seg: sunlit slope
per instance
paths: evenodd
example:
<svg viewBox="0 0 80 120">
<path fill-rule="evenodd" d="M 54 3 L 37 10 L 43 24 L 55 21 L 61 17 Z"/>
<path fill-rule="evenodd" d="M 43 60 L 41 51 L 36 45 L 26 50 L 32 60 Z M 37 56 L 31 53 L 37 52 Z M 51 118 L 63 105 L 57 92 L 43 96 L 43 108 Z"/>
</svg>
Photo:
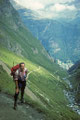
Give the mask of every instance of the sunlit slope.
<svg viewBox="0 0 80 120">
<path fill-rule="evenodd" d="M 78 115 L 75 114 L 71 109 L 67 107 L 68 102 L 65 97 L 64 94 L 63 90 L 67 88 L 67 86 L 64 81 L 60 79 L 58 75 L 50 73 L 49 71 L 42 67 L 38 65 L 33 63 L 27 59 L 24 58 L 16 55 L 13 53 L 2 47 L 0 47 L 0 60 L 4 62 L 10 69 L 12 66 L 13 61 L 15 61 L 15 64 L 23 61 L 25 62 L 27 69 L 28 67 L 29 72 L 35 70 L 40 69 L 37 71 L 35 71 L 30 74 L 27 85 L 30 90 L 36 95 L 45 106 L 43 109 L 44 112 L 48 115 L 49 119 L 52 119 L 57 120 L 55 119 L 64 120 L 73 120 L 77 119 L 78 120 Z M 11 79 L 3 69 L 1 72 L 1 65 L 0 67 L 0 89 L 5 92 L 12 94 L 14 93 L 14 85 Z M 41 108 L 42 110 L 42 107 Z"/>
<path fill-rule="evenodd" d="M 0 3 L 0 43 L 3 47 L 4 46 L 15 53 L 28 59 L 36 64 L 37 64 L 44 67 L 49 70 L 53 73 L 56 71 L 58 72 L 56 73 L 62 76 L 62 77 L 66 75 L 66 71 L 65 71 L 61 68 L 55 63 L 53 61 L 46 51 L 42 45 L 39 40 L 37 40 L 27 28 L 28 27 L 25 27 L 21 20 L 20 16 L 19 15 L 15 9 L 13 7 L 9 1 L 10 0 L 1 0 Z"/>
</svg>

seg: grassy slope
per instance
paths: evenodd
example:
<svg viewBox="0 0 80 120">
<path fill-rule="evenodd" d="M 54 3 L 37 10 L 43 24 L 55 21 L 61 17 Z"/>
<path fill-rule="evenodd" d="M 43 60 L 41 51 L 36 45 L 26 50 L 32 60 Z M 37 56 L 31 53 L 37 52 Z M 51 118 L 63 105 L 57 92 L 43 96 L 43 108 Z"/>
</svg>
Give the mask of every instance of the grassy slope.
<svg viewBox="0 0 80 120">
<path fill-rule="evenodd" d="M 6 47 L 12 51 L 13 51 L 18 54 L 21 54 L 27 58 L 31 61 L 44 67 L 49 70 L 53 73 L 55 72 L 53 71 L 57 71 L 57 74 L 61 75 L 62 77 L 66 75 L 66 71 L 65 71 L 61 68 L 55 63 L 52 62 L 49 57 L 47 53 L 41 44 L 40 41 L 33 37 L 33 36 L 29 30 L 24 26 L 17 12 L 16 11 L 11 5 L 8 1 L 9 0 L 2 0 L 0 3 L 0 12 L 1 10 L 0 19 L 0 44 L 4 45 Z M 33 52 L 34 51 L 37 50 L 38 52 L 38 54 Z"/>
<path fill-rule="evenodd" d="M 10 44 L 11 42 L 12 46 L 15 46 L 18 42 L 24 50 L 23 53 L 23 55 L 29 59 L 33 62 L 38 64 L 48 69 L 52 72 L 55 72 L 53 71 L 58 70 L 57 74 L 58 73 L 60 75 L 62 75 L 62 77 L 66 75 L 65 73 L 67 72 L 65 71 L 56 64 L 50 61 L 48 57 L 46 56 L 48 56 L 44 49 L 43 49 L 42 45 L 39 44 L 38 40 L 34 39 L 34 42 L 31 36 L 31 33 L 29 36 L 27 32 L 25 33 L 25 28 L 23 31 L 22 29 L 18 32 L 20 33 L 14 33 L 16 32 L 10 29 L 9 27 L 9 30 L 7 24 L 8 23 L 4 24 L 1 22 L 0 21 L 0 26 L 1 30 L 3 33 L 2 37 L 1 35 L 0 37 L 1 39 L 5 39 L 6 41 L 6 36 L 10 37 L 7 39 L 10 39 Z M 34 54 L 33 53 L 31 49 L 34 48 L 35 48 L 35 46 L 37 46 L 36 48 L 38 49 L 38 55 Z M 24 35 L 24 33 L 26 34 L 25 36 L 29 37 L 27 38 L 31 40 L 27 41 L 24 42 L 23 40 L 20 39 L 23 39 L 23 36 L 20 35 Z M 44 50 L 44 54 L 42 54 L 41 50 Z M 7 44 L 5 40 L 4 43 L 6 48 L 6 44 Z M 4 27 L 4 31 L 3 29 Z M 14 41 L 14 45 L 13 43 Z M 15 50 L 14 52 L 16 52 Z"/>
<path fill-rule="evenodd" d="M 13 66 L 12 65 L 13 61 L 15 61 L 15 64 L 23 61 L 25 62 L 29 71 L 36 69 L 40 66 L 38 65 L 42 66 L 40 70 L 31 74 L 29 78 L 28 86 L 40 99 L 46 106 L 48 108 L 43 108 L 39 105 L 41 109 L 42 109 L 52 118 L 49 118 L 49 120 L 54 118 L 54 120 L 56 119 L 63 120 L 71 119 L 78 120 L 78 116 L 67 107 L 66 106 L 68 102 L 67 101 L 65 97 L 64 98 L 63 90 L 66 86 L 66 85 L 60 78 L 60 77 L 64 77 L 66 74 L 66 72 L 62 70 L 59 66 L 49 60 L 48 55 L 44 49 L 41 44 L 38 40 L 34 38 L 27 28 L 25 28 L 20 19 L 20 18 L 17 13 L 12 7 L 8 0 L 1 0 L 0 3 L 0 11 L 2 12 L 0 15 L 0 44 L 4 45 L 4 46 L 13 51 L 17 54 L 19 50 L 21 50 L 21 54 L 23 54 L 26 58 L 18 56 L 13 53 L 12 53 L 1 46 L 0 47 L 0 60 L 1 60 L 6 63 L 9 68 Z M 14 86 L 13 82 L 11 80 L 5 71 L 1 71 L 0 78 L 0 89 L 8 93 L 13 94 Z M 38 52 L 38 54 L 34 54 L 32 49 L 34 49 L 37 48 Z M 55 70 L 56 71 L 58 70 L 57 74 L 54 74 Z M 29 100 L 33 103 L 28 97 L 27 96 L 27 100 Z M 51 76 L 52 72 L 54 77 Z M 0 69 L 2 69 L 1 67 L 0 65 Z M 17 47 L 18 45 L 18 49 Z"/>
<path fill-rule="evenodd" d="M 49 119 L 50 120 L 50 119 L 59 120 L 78 120 L 80 119 L 78 115 L 74 113 L 71 109 L 66 106 L 68 103 L 68 102 L 64 96 L 63 89 L 65 89 L 67 87 L 65 83 L 60 79 L 59 79 L 57 75 L 54 75 L 54 77 L 52 77 L 50 72 L 42 67 L 41 68 L 39 71 L 35 72 L 32 73 L 29 77 L 28 86 L 40 99 L 46 106 L 46 108 L 44 108 L 36 103 L 37 105 L 35 106 L 39 107 L 48 115 Z M 39 67 L 38 65 L 33 63 L 27 59 L 23 58 L 20 57 L 11 52 L 4 48 L 0 46 L 0 60 L 1 60 L 6 63 L 9 68 L 12 67 L 13 60 L 16 60 L 16 63 L 23 61 L 26 63 L 26 66 L 29 70 L 30 71 L 38 68 Z M 11 79 L 4 70 L 3 71 L 0 65 L 0 89 L 4 91 L 5 92 L 12 94 L 14 93 L 14 84 Z M 33 103 L 27 96 L 27 101 L 29 100 Z M 25 97 L 26 99 L 26 96 Z"/>
</svg>

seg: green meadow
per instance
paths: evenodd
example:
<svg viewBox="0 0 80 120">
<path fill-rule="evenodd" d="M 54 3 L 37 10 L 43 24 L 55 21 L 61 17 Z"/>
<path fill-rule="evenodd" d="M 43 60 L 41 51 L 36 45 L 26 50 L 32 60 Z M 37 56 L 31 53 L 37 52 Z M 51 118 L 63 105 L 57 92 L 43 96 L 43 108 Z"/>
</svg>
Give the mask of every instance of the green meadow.
<svg viewBox="0 0 80 120">
<path fill-rule="evenodd" d="M 46 69 L 41 66 L 40 67 L 41 68 L 37 71 L 32 72 L 29 77 L 27 82 L 27 86 L 37 97 L 44 105 L 41 104 L 37 101 L 33 101 L 30 97 L 25 94 L 25 98 L 26 102 L 30 104 L 35 107 L 35 108 L 40 110 L 46 114 L 47 116 L 47 118 L 45 119 L 54 120 L 79 120 L 80 118 L 79 116 L 68 107 L 67 108 L 68 101 L 64 95 L 63 89 L 68 89 L 68 87 L 64 81 L 58 76 L 60 75 L 54 74 L 52 76 L 52 73 Z M 23 61 L 25 62 L 27 69 L 28 67 L 29 72 L 35 70 L 37 70 L 39 68 L 39 65 L 37 64 L 32 63 L 31 61 L 23 57 L 21 57 L 11 52 L 5 48 L 0 46 L 0 60 L 4 62 L 8 67 L 9 68 L 11 68 L 13 65 L 13 60 L 15 64 L 19 63 Z M 15 87 L 14 83 L 12 79 L 6 72 L 0 64 L 0 89 L 1 91 L 11 95 L 13 96 L 15 88 Z"/>
</svg>

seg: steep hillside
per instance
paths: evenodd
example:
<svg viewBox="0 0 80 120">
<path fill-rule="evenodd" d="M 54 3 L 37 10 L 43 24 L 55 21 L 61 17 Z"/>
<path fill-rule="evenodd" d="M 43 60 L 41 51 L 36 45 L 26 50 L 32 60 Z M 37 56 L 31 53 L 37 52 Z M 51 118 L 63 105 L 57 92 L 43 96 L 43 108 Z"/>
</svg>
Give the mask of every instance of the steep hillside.
<svg viewBox="0 0 80 120">
<path fill-rule="evenodd" d="M 20 18 L 18 14 L 14 8 L 12 6 L 9 1 L 10 0 L 1 0 L 0 3 L 0 44 L 1 44 L 6 47 L 10 50 L 19 55 L 23 56 L 27 58 L 35 63 L 39 64 L 39 65 L 43 66 L 53 72 L 53 71 L 58 69 L 58 70 L 62 71 L 61 74 L 65 74 L 63 70 L 64 69 L 59 68 L 59 66 L 57 64 L 53 63 L 53 61 L 45 50 L 40 42 L 40 41 L 33 37 L 33 36 L 29 30 L 25 27 Z"/>
<path fill-rule="evenodd" d="M 23 61 L 25 62 L 25 64 L 29 71 L 27 85 L 25 92 L 25 96 L 26 103 L 33 107 L 32 109 L 30 106 L 29 113 L 31 109 L 32 110 L 32 114 L 28 114 L 31 118 L 29 119 L 33 119 L 37 120 L 37 119 L 36 115 L 44 119 L 44 113 L 46 116 L 46 120 L 79 120 L 80 116 L 72 110 L 69 106 L 69 102 L 64 94 L 65 89 L 66 90 L 70 88 L 69 87 L 67 83 L 61 78 L 67 77 L 68 75 L 67 71 L 65 71 L 59 67 L 56 63 L 54 63 L 39 41 L 35 38 L 33 36 L 29 30 L 25 27 L 16 11 L 12 6 L 9 1 L 10 0 L 0 0 L 0 93 L 1 91 L 0 97 L 1 97 L 0 101 L 1 107 L 3 107 L 2 112 L 0 109 L 0 117 L 4 119 L 2 120 L 9 119 L 5 117 L 7 116 L 3 116 L 4 114 L 8 116 L 10 120 L 10 116 L 11 118 L 13 113 L 14 120 L 15 119 L 14 115 L 14 111 L 7 104 L 7 102 L 10 102 L 10 106 L 12 102 L 12 99 L 8 99 L 8 97 L 4 94 L 8 94 L 11 96 L 15 95 L 14 94 L 15 86 L 13 81 L 9 74 L 8 70 L 13 66 L 13 60 L 15 64 L 19 63 Z M 21 118 L 25 120 L 26 114 L 27 114 L 25 109 L 26 105 L 22 106 L 24 107 L 21 107 L 20 113 L 25 112 L 23 113 Z M 7 115 L 6 107 L 8 108 L 11 113 L 11 114 Z M 17 117 L 18 113 L 18 111 L 17 110 L 16 115 Z M 43 112 L 40 115 L 39 112 Z M 4 109 L 4 105 L 6 106 Z M 10 100 L 11 101 L 6 101 L 8 100 Z M 5 70 L 4 68 L 5 65 Z M 20 109 L 20 104 L 19 107 Z M 33 118 L 31 117 L 34 116 Z"/>
<path fill-rule="evenodd" d="M 80 60 L 76 62 L 68 71 L 69 73 L 73 73 L 79 66 L 80 62 Z"/>
<path fill-rule="evenodd" d="M 68 89 L 68 85 L 61 79 L 60 80 L 60 76 L 56 75 L 55 73 L 53 74 L 47 70 L 40 66 L 40 70 L 34 72 L 30 74 L 30 75 L 27 82 L 27 86 L 36 96 L 44 105 L 40 104 L 40 102 L 36 101 L 33 100 L 32 97 L 26 95 L 26 90 L 25 93 L 25 98 L 26 102 L 34 107 L 40 111 L 41 111 L 46 114 L 47 117 L 46 120 L 59 120 L 77 120 L 75 119 L 79 120 L 80 118 L 80 116 L 79 116 L 68 107 L 68 103 L 69 104 L 65 96 L 63 91 L 67 89 Z M 27 59 L 24 58 L 16 55 L 13 53 L 9 51 L 3 47 L 0 46 L 0 60 L 4 62 L 8 67 L 9 68 L 11 68 L 13 60 L 16 59 L 16 63 L 23 61 L 25 62 L 27 69 L 28 67 L 29 72 L 34 70 L 38 69 L 39 66 L 36 64 L 34 64 Z M 12 80 L 2 67 L 0 64 L 0 91 L 4 93 L 4 92 L 11 95 L 11 97 L 14 93 L 14 84 Z M 4 99 L 4 103 L 1 104 L 6 104 L 5 100 Z M 8 105 L 7 107 L 10 109 L 11 109 Z M 4 113 L 4 109 L 3 107 L 3 112 L 1 113 Z M 24 111 L 24 107 L 21 109 L 21 112 L 23 108 Z M 13 113 L 14 115 L 14 111 L 11 110 Z M 13 104 L 10 103 L 12 107 Z M 9 117 L 10 119 L 10 114 Z M 20 107 L 18 108 L 20 109 Z M 37 114 L 36 112 L 35 114 Z M 2 97 L 1 98 L 2 100 Z"/>
<path fill-rule="evenodd" d="M 29 10 L 24 8 L 18 8 L 18 11 L 22 19 L 25 24 L 31 31 L 35 37 L 39 39 L 45 48 L 52 57 L 53 55 L 53 58 L 61 60 L 63 62 L 68 62 L 66 61 L 70 60 L 75 63 L 77 61 L 80 59 L 80 53 L 79 55 L 80 49 L 80 17 L 77 17 L 76 15 L 76 19 L 69 21 L 62 19 L 53 20 L 49 19 L 39 19 L 39 20 L 35 18 L 34 17 L 34 11 Z"/>
<path fill-rule="evenodd" d="M 69 74 L 69 79 L 73 87 L 72 91 L 73 91 L 75 96 L 75 100 L 79 105 L 80 103 L 80 61 L 78 61 L 74 66 L 70 68 L 69 72 L 70 76 Z"/>
</svg>

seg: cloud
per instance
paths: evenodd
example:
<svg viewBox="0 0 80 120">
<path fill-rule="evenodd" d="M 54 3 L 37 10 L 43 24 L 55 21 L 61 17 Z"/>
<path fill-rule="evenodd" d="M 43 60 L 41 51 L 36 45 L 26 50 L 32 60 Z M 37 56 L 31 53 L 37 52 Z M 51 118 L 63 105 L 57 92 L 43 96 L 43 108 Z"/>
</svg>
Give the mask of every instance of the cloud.
<svg viewBox="0 0 80 120">
<path fill-rule="evenodd" d="M 55 4 L 53 5 L 49 5 L 51 6 L 47 7 L 44 9 L 37 11 L 36 14 L 37 15 L 40 17 L 38 18 L 45 19 L 52 19 L 65 18 L 66 20 L 66 18 L 70 19 L 74 19 L 76 16 L 76 11 L 77 13 L 76 8 L 74 5 L 60 4 Z M 36 17 L 37 17 L 38 16 L 36 16 Z"/>
<path fill-rule="evenodd" d="M 12 0 L 10 1 L 14 1 L 18 4 L 24 7 L 25 8 L 32 10 L 33 17 L 36 19 L 52 19 L 63 18 L 74 19 L 76 17 L 77 11 L 77 7 L 76 9 L 75 4 L 73 4 L 75 0 L 53 0 L 55 1 L 51 0 Z M 28 13 L 25 13 L 26 16 Z"/>
<path fill-rule="evenodd" d="M 14 1 L 21 5 L 22 6 L 26 7 L 24 8 L 37 9 L 41 9 L 49 5 L 56 4 L 61 4 L 70 3 L 76 0 L 53 0 L 55 1 L 51 0 L 11 0 Z"/>
<path fill-rule="evenodd" d="M 44 5 L 39 2 L 40 1 L 27 0 L 13 0 L 16 2 L 20 5 L 28 9 L 35 10 L 44 9 Z"/>
<path fill-rule="evenodd" d="M 51 12 L 52 11 L 61 12 L 65 10 L 75 10 L 76 9 L 74 5 L 68 6 L 70 5 L 62 4 L 55 4 L 55 5 L 50 7 Z"/>
</svg>

